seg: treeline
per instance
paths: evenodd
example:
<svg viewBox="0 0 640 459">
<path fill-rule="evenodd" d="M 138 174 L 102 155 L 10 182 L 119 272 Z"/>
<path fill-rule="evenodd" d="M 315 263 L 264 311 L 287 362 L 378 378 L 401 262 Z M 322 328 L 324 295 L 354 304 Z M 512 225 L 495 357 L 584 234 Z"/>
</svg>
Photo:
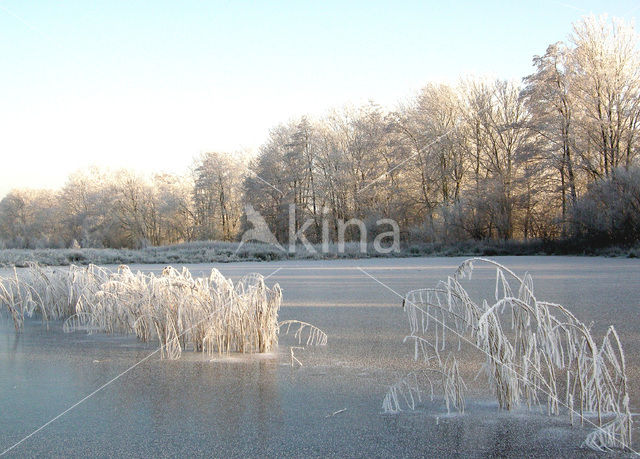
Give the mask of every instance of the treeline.
<svg viewBox="0 0 640 459">
<path fill-rule="evenodd" d="M 360 219 L 368 226 L 370 239 L 381 229 L 375 223 L 382 218 L 392 218 L 400 225 L 403 242 L 453 242 L 463 240 L 559 239 L 570 238 L 592 244 L 631 244 L 640 240 L 640 173 L 637 165 L 640 142 L 640 59 L 637 36 L 631 26 L 618 19 L 588 17 L 576 24 L 568 42 L 551 44 L 544 55 L 534 57 L 535 72 L 518 84 L 506 81 L 466 80 L 457 85 L 429 84 L 410 101 L 389 112 L 372 103 L 362 107 L 334 111 L 319 120 L 306 117 L 275 127 L 252 161 L 234 154 L 208 153 L 196 159 L 189 174 L 141 177 L 127 171 L 107 173 L 95 170 L 74 173 L 60 191 L 14 190 L 0 202 L 0 238 L 4 247 L 135 247 L 198 240 L 238 240 L 247 225 L 244 206 L 249 204 L 262 215 L 280 242 L 288 240 L 290 220 L 312 242 L 321 242 L 323 221 L 329 220 L 329 236 L 335 241 L 339 221 Z M 347 239 L 358 240 L 360 231 L 352 224 Z"/>
</svg>

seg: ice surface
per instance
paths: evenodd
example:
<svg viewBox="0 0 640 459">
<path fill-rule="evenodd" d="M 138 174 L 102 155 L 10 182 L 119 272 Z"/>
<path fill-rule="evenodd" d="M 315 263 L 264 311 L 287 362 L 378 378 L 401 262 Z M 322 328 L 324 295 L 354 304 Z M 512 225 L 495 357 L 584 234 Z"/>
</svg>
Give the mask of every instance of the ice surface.
<svg viewBox="0 0 640 459">
<path fill-rule="evenodd" d="M 81 456 L 89 454 L 147 456 L 187 455 L 228 456 L 258 455 L 357 456 L 543 456 L 593 455 L 579 446 L 590 429 L 569 426 L 568 418 L 525 412 L 500 413 L 481 383 L 471 387 L 464 416 L 446 416 L 442 401 L 426 402 L 416 412 L 390 416 L 382 414 L 381 401 L 389 385 L 412 367 L 413 347 L 401 343 L 407 329 L 399 298 L 357 270 L 358 265 L 401 294 L 418 287 L 431 286 L 455 270 L 462 258 L 384 259 L 187 265 L 194 275 L 208 272 L 213 265 L 235 280 L 255 270 L 267 276 L 279 267 L 284 267 L 266 282 L 279 282 L 285 296 L 279 319 L 298 319 L 312 323 L 327 332 L 329 339 L 327 347 L 295 352 L 305 366 L 293 370 L 289 365 L 288 346 L 297 343 L 283 336 L 277 356 L 236 356 L 226 361 L 193 354 L 178 361 L 149 360 L 14 449 L 15 455 Z M 5 449 L 152 351 L 154 346 L 141 343 L 130 337 L 62 333 L 60 324 L 54 321 L 47 330 L 36 320 L 29 320 L 23 333 L 16 335 L 9 321 L 0 326 L 0 449 Z M 520 273 L 531 272 L 538 297 L 565 305 L 586 323 L 593 321 L 596 336 L 612 323 L 618 329 L 627 355 L 632 410 L 640 411 L 640 260 L 569 257 L 496 257 L 497 261 Z M 494 270 L 475 270 L 470 290 L 492 295 Z M 143 265 L 131 268 L 160 272 L 165 266 Z M 473 375 L 477 369 L 471 361 L 463 371 Z"/>
</svg>

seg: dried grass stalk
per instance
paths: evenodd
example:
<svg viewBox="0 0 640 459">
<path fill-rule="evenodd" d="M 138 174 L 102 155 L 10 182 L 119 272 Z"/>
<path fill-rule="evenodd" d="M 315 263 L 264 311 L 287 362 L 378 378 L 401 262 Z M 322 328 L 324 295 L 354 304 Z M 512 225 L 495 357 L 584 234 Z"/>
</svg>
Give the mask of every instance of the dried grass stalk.
<svg viewBox="0 0 640 459">
<path fill-rule="evenodd" d="M 459 350 L 463 342 L 479 352 L 484 360 L 483 371 L 493 388 L 500 407 L 509 410 L 525 403 L 528 407 L 546 404 L 548 414 L 559 415 L 562 407 L 567 408 L 572 418 L 575 411 L 583 423 L 587 419 L 594 418 L 597 429 L 585 439 L 585 445 L 595 450 L 631 449 L 632 426 L 624 352 L 615 328 L 611 325 L 599 345 L 587 326 L 561 305 L 538 300 L 534 294 L 532 277 L 527 274 L 521 278 L 507 268 L 491 260 L 476 257 L 463 262 L 454 275 L 439 283 L 435 288 L 414 290 L 406 294 L 403 303 L 411 332 L 404 340 L 413 342 L 415 359 L 422 361 L 428 370 L 441 375 L 440 380 L 448 410 L 450 403 L 460 411 L 464 410 L 464 382 L 460 376 L 454 349 L 443 358 L 447 346 Z M 470 277 L 475 263 L 488 264 L 496 268 L 496 277 L 494 299 L 477 303 L 472 300 L 459 281 L 466 276 Z M 391 412 L 413 407 L 417 389 L 415 385 L 400 383 L 391 387 L 383 403 L 384 410 Z"/>
<path fill-rule="evenodd" d="M 167 266 L 159 276 L 138 272 L 134 273 L 126 266 L 120 266 L 116 273 L 94 266 L 81 268 L 73 266 L 66 270 L 40 267 L 34 264 L 22 275 L 18 276 L 17 270 L 11 278 L 0 278 L 0 311 L 7 311 L 18 331 L 23 327 L 24 318 L 39 313 L 44 321 L 62 319 L 64 332 L 81 331 L 115 333 L 132 333 L 145 342 L 156 337 L 161 344 L 163 357 L 177 359 L 185 349 L 214 354 L 270 352 L 277 343 L 280 325 L 277 319 L 283 293 L 277 284 L 270 288 L 265 284 L 263 276 L 254 274 L 245 277 L 235 284 L 213 268 L 209 277 L 193 277 L 185 267 L 181 272 Z M 305 330 L 309 330 L 308 344 L 326 340 L 326 336 L 308 323 L 297 330 L 297 337 Z"/>
</svg>

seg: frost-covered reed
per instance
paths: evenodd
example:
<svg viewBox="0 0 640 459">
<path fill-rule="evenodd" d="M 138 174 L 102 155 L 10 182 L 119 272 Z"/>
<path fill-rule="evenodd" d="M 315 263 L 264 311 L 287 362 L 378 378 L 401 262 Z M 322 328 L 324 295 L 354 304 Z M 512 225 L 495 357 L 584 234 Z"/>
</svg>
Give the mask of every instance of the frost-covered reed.
<svg viewBox="0 0 640 459">
<path fill-rule="evenodd" d="M 630 449 L 632 439 L 632 415 L 630 411 L 625 359 L 619 336 L 612 325 L 598 344 L 587 326 L 561 305 L 538 300 L 534 294 L 532 277 L 528 274 L 521 278 L 507 268 L 491 260 L 475 258 L 464 262 L 453 275 L 433 288 L 414 290 L 406 294 L 403 303 L 409 323 L 410 333 L 404 340 L 413 344 L 415 359 L 424 362 L 424 371 L 433 392 L 433 384 L 440 382 L 448 409 L 451 404 L 460 411 L 464 410 L 464 382 L 458 370 L 456 355 L 463 345 L 476 350 L 484 361 L 483 371 L 494 390 L 500 408 L 509 410 L 525 403 L 528 407 L 545 405 L 550 416 L 568 412 L 573 423 L 575 413 L 582 423 L 595 424 L 596 428 L 585 440 L 585 445 L 595 450 Z M 494 299 L 474 302 L 461 284 L 461 279 L 472 274 L 474 263 L 488 264 L 496 268 L 496 277 Z M 405 407 L 412 409 L 420 395 L 417 378 L 413 374 L 390 388 L 383 402 L 383 410 L 395 413 Z"/>
<path fill-rule="evenodd" d="M 69 332 L 82 330 L 112 333 L 133 333 L 143 342 L 157 338 L 161 344 L 162 356 L 174 359 L 180 357 L 183 350 L 225 354 L 231 352 L 251 353 L 271 351 L 277 343 L 279 330 L 278 315 L 283 293 L 277 284 L 270 288 L 265 284 L 263 276 L 256 274 L 247 275 L 235 284 L 214 268 L 208 277 L 193 277 L 185 267 L 181 272 L 169 267 L 159 275 L 132 272 L 127 266 L 120 266 L 116 273 L 96 266 L 50 269 L 32 265 L 24 272 L 0 280 L 0 311 L 7 311 L 18 331 L 26 318 L 39 313 L 44 321 L 64 319 L 63 330 Z M 320 332 L 305 324 L 310 333 L 310 344 L 318 344 L 322 339 Z"/>
</svg>

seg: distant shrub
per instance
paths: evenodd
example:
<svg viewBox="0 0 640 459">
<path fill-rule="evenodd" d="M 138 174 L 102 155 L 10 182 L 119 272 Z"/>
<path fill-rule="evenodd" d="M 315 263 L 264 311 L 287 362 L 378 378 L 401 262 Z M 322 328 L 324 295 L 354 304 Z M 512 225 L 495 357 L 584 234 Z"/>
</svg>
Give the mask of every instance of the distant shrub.
<svg viewBox="0 0 640 459">
<path fill-rule="evenodd" d="M 614 244 L 629 246 L 640 241 L 640 168 L 635 167 L 628 170 L 618 169 L 608 178 L 592 183 L 589 187 L 586 194 L 580 199 L 573 211 L 573 228 L 575 237 L 593 246 L 599 247 Z"/>
</svg>

